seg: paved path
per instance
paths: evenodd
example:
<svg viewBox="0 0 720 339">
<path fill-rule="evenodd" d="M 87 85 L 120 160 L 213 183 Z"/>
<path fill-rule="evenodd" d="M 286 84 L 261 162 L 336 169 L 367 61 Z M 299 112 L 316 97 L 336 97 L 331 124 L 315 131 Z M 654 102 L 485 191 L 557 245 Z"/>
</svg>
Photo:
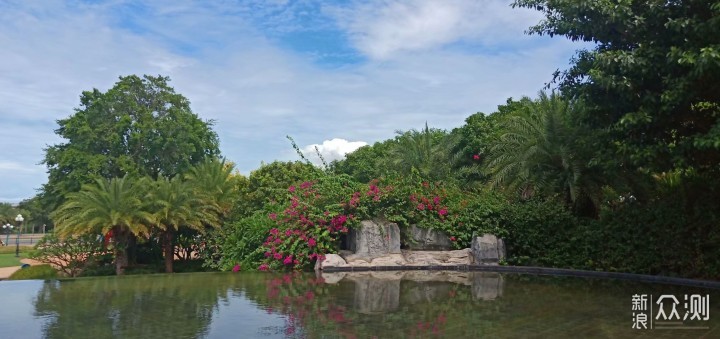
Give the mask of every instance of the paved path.
<svg viewBox="0 0 720 339">
<path fill-rule="evenodd" d="M 20 267 L 22 266 L 15 266 L 11 267 L 6 267 L 0 268 L 0 280 L 2 280 L 6 279 L 16 271 L 22 268 Z M 20 261 L 25 264 L 35 265 L 39 264 L 43 264 L 42 263 L 31 259 L 21 259 Z"/>
</svg>

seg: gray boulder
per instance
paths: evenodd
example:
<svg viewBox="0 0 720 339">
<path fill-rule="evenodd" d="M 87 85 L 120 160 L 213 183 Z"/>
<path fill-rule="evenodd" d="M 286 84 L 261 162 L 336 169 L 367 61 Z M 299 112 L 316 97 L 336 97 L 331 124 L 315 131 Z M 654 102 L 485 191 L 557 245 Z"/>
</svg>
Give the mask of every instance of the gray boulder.
<svg viewBox="0 0 720 339">
<path fill-rule="evenodd" d="M 375 257 L 387 254 L 397 254 L 401 253 L 400 246 L 400 231 L 397 224 L 385 221 L 373 220 L 363 220 L 359 227 L 351 229 L 348 235 L 348 249 L 358 256 L 369 257 Z"/>
<path fill-rule="evenodd" d="M 472 254 L 476 264 L 498 264 L 500 261 L 505 259 L 505 248 L 504 241 L 491 234 L 485 234 L 481 237 L 476 237 L 472 239 L 471 248 Z"/>
<path fill-rule="evenodd" d="M 412 225 L 404 231 L 403 243 L 407 249 L 414 250 L 419 250 L 442 251 L 452 249 L 452 243 L 449 238 L 444 232 L 426 228 L 422 228 L 415 225 Z"/>
</svg>

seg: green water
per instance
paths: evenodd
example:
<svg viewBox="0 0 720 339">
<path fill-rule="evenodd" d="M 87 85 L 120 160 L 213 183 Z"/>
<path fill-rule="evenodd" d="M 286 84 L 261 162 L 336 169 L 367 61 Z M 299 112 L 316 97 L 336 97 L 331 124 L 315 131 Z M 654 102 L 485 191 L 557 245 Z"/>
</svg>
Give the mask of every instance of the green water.
<svg viewBox="0 0 720 339">
<path fill-rule="evenodd" d="M 657 285 L 608 280 L 471 272 L 375 272 L 377 273 L 327 274 L 320 277 L 313 274 L 209 273 L 93 278 L 58 281 L 0 281 L 0 338 L 264 338 L 268 337 L 327 338 L 432 338 L 527 337 L 531 338 L 584 337 L 720 338 L 720 291 L 669 285 Z M 673 294 L 681 301 L 678 311 L 683 317 L 683 295 L 699 294 L 710 295 L 709 321 L 685 321 L 680 325 L 708 327 L 704 329 L 633 329 L 632 294 Z"/>
</svg>

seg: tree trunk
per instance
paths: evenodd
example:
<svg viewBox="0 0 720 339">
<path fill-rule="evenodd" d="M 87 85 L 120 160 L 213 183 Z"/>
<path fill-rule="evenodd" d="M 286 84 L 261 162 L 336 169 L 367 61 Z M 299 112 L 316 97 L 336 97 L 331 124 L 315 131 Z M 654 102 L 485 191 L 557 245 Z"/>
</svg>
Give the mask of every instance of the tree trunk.
<svg viewBox="0 0 720 339">
<path fill-rule="evenodd" d="M 126 244 L 126 236 L 124 230 L 120 227 L 113 227 L 114 246 L 114 250 L 116 267 L 116 275 L 124 275 L 125 269 L 128 265 L 128 260 Z"/>
<path fill-rule="evenodd" d="M 128 266 L 131 265 L 137 265 L 137 237 L 133 234 L 128 234 L 127 237 L 127 260 Z"/>
<path fill-rule="evenodd" d="M 172 228 L 168 228 L 163 234 L 163 245 L 165 261 L 165 273 L 173 273 L 174 248 L 173 247 L 173 237 L 174 233 Z"/>
</svg>

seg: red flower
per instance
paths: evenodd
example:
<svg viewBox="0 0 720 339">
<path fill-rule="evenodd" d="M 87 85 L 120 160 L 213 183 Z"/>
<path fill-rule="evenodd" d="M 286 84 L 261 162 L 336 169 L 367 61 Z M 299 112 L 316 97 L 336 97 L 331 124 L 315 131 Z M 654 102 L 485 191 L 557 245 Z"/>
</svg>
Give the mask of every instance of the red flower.
<svg viewBox="0 0 720 339">
<path fill-rule="evenodd" d="M 290 186 L 288 189 L 288 191 L 292 193 L 293 192 L 295 191 L 295 186 Z"/>
<path fill-rule="evenodd" d="M 447 210 L 443 208 L 444 209 L 440 209 L 438 212 L 439 215 L 443 216 L 447 215 L 448 211 Z"/>
<path fill-rule="evenodd" d="M 316 244 L 316 240 L 314 238 L 310 238 L 309 240 L 308 238 L 308 246 L 310 247 L 314 247 Z"/>
<path fill-rule="evenodd" d="M 480 155 L 476 154 L 474 156 L 473 154 L 473 159 L 476 160 L 480 160 Z"/>
<path fill-rule="evenodd" d="M 456 238 L 453 236 L 452 235 L 449 239 L 454 242 L 455 240 L 456 242 Z"/>
<path fill-rule="evenodd" d="M 422 204 L 418 204 L 417 207 L 418 210 L 423 210 L 425 209 L 425 205 L 421 203 Z"/>
</svg>

